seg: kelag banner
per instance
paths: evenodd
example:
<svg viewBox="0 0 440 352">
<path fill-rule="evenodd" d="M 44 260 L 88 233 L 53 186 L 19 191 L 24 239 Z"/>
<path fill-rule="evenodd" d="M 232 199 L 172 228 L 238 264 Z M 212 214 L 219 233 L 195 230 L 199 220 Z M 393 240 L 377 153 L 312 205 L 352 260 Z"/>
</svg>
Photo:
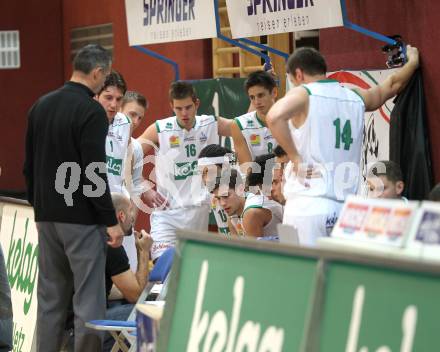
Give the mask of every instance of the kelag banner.
<svg viewBox="0 0 440 352">
<path fill-rule="evenodd" d="M 128 33 L 130 46 L 200 39 L 211 38 L 216 37 L 216 29 L 215 22 L 214 5 L 212 0 L 146 0 L 142 1 L 134 0 L 125 0 Z"/>
<path fill-rule="evenodd" d="M 181 233 L 173 264 L 164 315 L 161 321 L 157 352 L 193 351 L 335 352 L 390 351 L 437 351 L 440 343 L 438 328 L 440 281 L 440 268 L 438 264 L 417 262 L 415 259 L 376 254 L 355 254 L 342 248 L 329 251 L 242 240 L 227 239 L 207 234 Z"/>
<path fill-rule="evenodd" d="M 229 19 L 233 38 L 239 38 L 281 33 L 315 29 L 342 26 L 343 22 L 340 0 L 226 0 Z"/>
<path fill-rule="evenodd" d="M 11 289 L 11 293 L 13 310 L 13 341 L 14 347 L 13 351 L 30 352 L 34 351 L 34 336 L 36 324 L 37 310 L 37 289 L 38 267 L 38 235 L 34 220 L 34 213 L 32 207 L 26 206 L 7 204 L 3 205 L 1 215 L 1 224 L 0 241 L 5 257 L 7 275 Z"/>
</svg>

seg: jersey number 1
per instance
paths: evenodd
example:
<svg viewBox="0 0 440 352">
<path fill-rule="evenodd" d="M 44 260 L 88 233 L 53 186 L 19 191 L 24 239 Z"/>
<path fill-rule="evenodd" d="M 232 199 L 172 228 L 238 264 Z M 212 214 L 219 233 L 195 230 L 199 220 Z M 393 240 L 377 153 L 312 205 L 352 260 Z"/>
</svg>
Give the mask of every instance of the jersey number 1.
<svg viewBox="0 0 440 352">
<path fill-rule="evenodd" d="M 349 150 L 352 143 L 353 143 L 350 120 L 347 120 L 344 125 L 342 131 L 342 135 L 341 132 L 341 122 L 340 118 L 338 118 L 333 121 L 333 125 L 335 126 L 336 131 L 336 139 L 335 148 L 340 150 L 341 146 L 341 141 L 343 145 L 344 143 L 344 150 Z"/>
</svg>

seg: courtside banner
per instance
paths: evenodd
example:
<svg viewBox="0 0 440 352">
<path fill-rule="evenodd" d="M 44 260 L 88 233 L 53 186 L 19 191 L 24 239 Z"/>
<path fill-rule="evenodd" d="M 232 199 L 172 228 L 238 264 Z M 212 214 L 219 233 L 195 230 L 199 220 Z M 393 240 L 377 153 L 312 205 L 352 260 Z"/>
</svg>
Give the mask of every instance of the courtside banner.
<svg viewBox="0 0 440 352">
<path fill-rule="evenodd" d="M 216 37 L 216 29 L 215 22 L 214 5 L 212 0 L 125 0 L 128 34 L 130 46 L 200 39 L 211 38 Z"/>
<path fill-rule="evenodd" d="M 403 248 L 406 244 L 418 207 L 418 202 L 406 202 L 402 200 L 380 199 L 367 199 L 352 195 L 347 198 L 342 209 L 337 222 L 332 232 L 331 237 L 354 242 L 399 248 Z"/>
<path fill-rule="evenodd" d="M 37 315 L 37 291 L 38 269 L 38 235 L 34 219 L 34 212 L 32 207 L 28 206 L 3 203 L 3 207 L 1 221 L 0 241 L 5 257 L 6 270 L 11 290 L 11 294 L 13 310 L 13 351 L 31 352 L 35 351 L 34 341 Z"/>
<path fill-rule="evenodd" d="M 226 0 L 229 19 L 231 26 L 232 38 L 239 38 L 281 33 L 332 27 L 343 26 L 343 20 L 340 0 Z"/>
</svg>

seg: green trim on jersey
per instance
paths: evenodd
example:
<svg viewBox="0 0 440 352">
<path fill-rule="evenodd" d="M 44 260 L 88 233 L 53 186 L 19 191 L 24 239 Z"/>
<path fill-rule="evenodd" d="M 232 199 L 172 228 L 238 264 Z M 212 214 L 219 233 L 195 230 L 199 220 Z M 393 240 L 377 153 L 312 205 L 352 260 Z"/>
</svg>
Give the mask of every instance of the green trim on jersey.
<svg viewBox="0 0 440 352">
<path fill-rule="evenodd" d="M 156 121 L 155 124 L 157 132 L 158 133 L 160 133 L 160 129 L 158 121 Z"/>
<path fill-rule="evenodd" d="M 336 80 L 332 79 L 322 79 L 324 80 L 319 80 L 315 82 L 317 83 L 340 83 Z"/>
<path fill-rule="evenodd" d="M 255 116 L 258 122 L 260 123 L 261 127 L 267 127 L 261 119 L 259 118 L 257 113 L 255 111 Z"/>
<path fill-rule="evenodd" d="M 363 96 L 355 89 L 351 89 L 353 92 L 359 96 L 364 104 L 365 106 L 365 102 Z"/>
<path fill-rule="evenodd" d="M 176 118 L 176 122 L 178 126 L 182 129 L 186 129 L 185 127 L 180 124 L 178 119 L 179 118 L 175 117 Z M 195 116 L 194 118 L 194 122 L 192 127 L 191 128 L 192 130 L 195 126 L 197 121 Z"/>
<path fill-rule="evenodd" d="M 127 123 L 131 124 L 132 121 L 131 120 L 128 116 L 124 114 L 125 118 L 126 116 L 127 122 Z"/>
<path fill-rule="evenodd" d="M 240 217 L 242 218 L 246 211 L 250 209 L 266 209 L 262 206 L 256 205 L 251 205 L 244 209 Z"/>
<path fill-rule="evenodd" d="M 309 88 L 304 85 L 302 85 L 302 86 L 307 92 L 310 97 L 312 94 Z"/>
<path fill-rule="evenodd" d="M 237 124 L 239 127 L 242 132 L 244 129 L 241 124 L 239 120 L 237 119 L 239 118 L 234 118 L 234 120 Z"/>
</svg>

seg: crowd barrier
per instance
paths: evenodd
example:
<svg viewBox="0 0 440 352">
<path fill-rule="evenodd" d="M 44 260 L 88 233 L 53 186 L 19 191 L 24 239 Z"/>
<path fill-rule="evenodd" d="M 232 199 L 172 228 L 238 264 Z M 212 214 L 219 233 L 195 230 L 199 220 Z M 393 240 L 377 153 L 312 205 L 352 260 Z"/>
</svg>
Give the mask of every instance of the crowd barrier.
<svg viewBox="0 0 440 352">
<path fill-rule="evenodd" d="M 416 257 L 411 253 L 395 256 L 385 252 L 363 252 L 348 247 L 320 249 L 310 249 L 244 239 L 226 239 L 210 234 L 181 233 L 179 240 L 163 318 L 161 322 L 157 351 L 237 350 L 262 351 L 347 351 L 432 351 L 440 344 L 436 320 L 440 312 L 440 305 L 436 302 L 440 296 L 440 263 L 433 256 L 435 249 L 432 243 L 427 247 L 432 253 L 421 260 L 418 248 Z M 12 292 L 14 315 L 14 351 L 35 351 L 35 331 L 37 304 L 38 242 L 32 209 L 26 202 L 7 198 L 0 198 L 0 214 L 1 218 L 0 241 L 5 255 L 6 267 Z M 436 205 L 426 203 L 421 206 L 414 223 L 418 223 L 419 229 L 414 228 L 413 235 L 407 243 L 416 242 L 421 230 L 432 240 L 432 231 L 439 228 L 439 212 Z"/>
<path fill-rule="evenodd" d="M 35 342 L 35 332 L 37 312 L 38 255 L 38 237 L 34 219 L 33 209 L 28 202 L 12 198 L 0 197 L 0 243 L 4 253 L 7 273 L 11 290 L 13 310 L 13 332 L 14 352 L 32 352 L 36 350 Z"/>
<path fill-rule="evenodd" d="M 352 253 L 346 250 L 311 249 L 239 239 L 225 240 L 218 236 L 203 234 L 181 233 L 158 339 L 158 351 L 242 351 L 300 351 L 304 352 L 367 351 L 434 351 L 440 343 L 440 337 L 437 333 L 437 318 L 440 312 L 440 306 L 437 301 L 440 294 L 440 266 L 437 262 L 421 261 L 412 257 L 393 258 L 384 253 Z"/>
</svg>

